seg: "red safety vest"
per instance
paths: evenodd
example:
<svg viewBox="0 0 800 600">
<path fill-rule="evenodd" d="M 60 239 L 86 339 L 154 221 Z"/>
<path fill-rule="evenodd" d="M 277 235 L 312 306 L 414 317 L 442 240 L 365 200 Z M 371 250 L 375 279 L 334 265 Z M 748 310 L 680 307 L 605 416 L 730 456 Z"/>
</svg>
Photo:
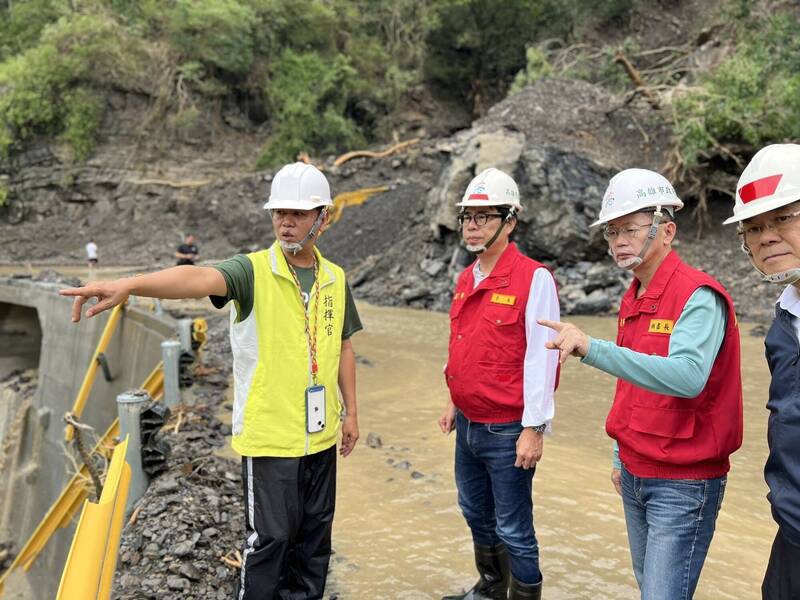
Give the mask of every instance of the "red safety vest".
<svg viewBox="0 0 800 600">
<path fill-rule="evenodd" d="M 639 477 L 681 479 L 708 479 L 722 476 L 730 470 L 729 456 L 742 445 L 743 417 L 740 360 L 740 340 L 733 302 L 724 288 L 710 276 L 686 265 L 673 250 L 663 261 L 643 295 L 636 299 L 639 282 L 635 278 L 622 300 L 619 313 L 617 345 L 645 354 L 668 356 L 671 332 L 689 298 L 701 286 L 709 287 L 724 298 L 727 308 L 727 320 L 724 338 L 704 389 L 696 398 L 675 397 L 651 392 L 618 378 L 614 402 L 606 422 L 606 432 L 618 441 L 621 459 L 628 471 Z"/>
<path fill-rule="evenodd" d="M 489 276 L 475 288 L 472 265 L 462 272 L 457 283 L 450 312 L 451 324 L 448 361 L 445 375 L 453 403 L 469 420 L 485 423 L 501 423 L 521 420 L 524 406 L 523 395 L 524 360 L 527 347 L 525 313 L 534 272 L 545 266 L 523 255 L 511 242 L 504 251 Z"/>
</svg>

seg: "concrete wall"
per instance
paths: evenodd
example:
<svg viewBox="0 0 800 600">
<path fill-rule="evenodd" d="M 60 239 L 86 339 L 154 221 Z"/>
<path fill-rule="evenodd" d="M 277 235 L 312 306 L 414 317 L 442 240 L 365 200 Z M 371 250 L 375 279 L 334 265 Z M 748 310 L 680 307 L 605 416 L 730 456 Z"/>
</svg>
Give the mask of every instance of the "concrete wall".
<svg viewBox="0 0 800 600">
<path fill-rule="evenodd" d="M 16 369 L 37 368 L 39 363 L 42 334 L 36 308 L 0 302 L 0 380 Z"/>
<path fill-rule="evenodd" d="M 71 299 L 57 296 L 59 285 L 0 278 L 0 343 L 4 349 L 0 353 L 0 370 L 33 366 L 38 358 L 39 382 L 34 401 L 26 416 L 21 442 L 0 479 L 0 537 L 13 539 L 18 551 L 58 497 L 74 471 L 64 440 L 64 415 L 71 408 L 110 312 L 73 324 L 70 319 Z M 161 359 L 161 342 L 166 339 L 177 339 L 176 321 L 169 316 L 158 316 L 148 310 L 136 306 L 127 308 L 105 354 L 112 374 L 112 381 L 106 381 L 100 370 L 80 421 L 93 427 L 98 439 L 117 416 L 115 397 L 118 393 L 141 385 Z M 74 530 L 74 522 L 70 527 L 57 531 L 26 576 L 31 591 L 25 596 L 34 599 L 54 598 Z M 17 407 L 10 407 L 8 413 L 13 414 Z M 14 339 L 11 347 L 3 342 Z"/>
</svg>

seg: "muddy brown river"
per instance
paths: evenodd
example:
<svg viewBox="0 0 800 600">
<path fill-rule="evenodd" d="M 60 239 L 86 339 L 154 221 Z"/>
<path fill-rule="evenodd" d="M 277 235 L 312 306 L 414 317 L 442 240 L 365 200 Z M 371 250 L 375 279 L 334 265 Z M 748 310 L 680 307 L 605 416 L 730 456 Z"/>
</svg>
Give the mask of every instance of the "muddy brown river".
<svg viewBox="0 0 800 600">
<path fill-rule="evenodd" d="M 436 423 L 448 395 L 441 371 L 447 352 L 448 323 L 446 314 L 359 304 L 359 310 L 366 329 L 352 338 L 359 359 L 358 389 L 361 441 L 351 456 L 339 462 L 337 513 L 334 528 L 334 554 L 328 592 L 343 600 L 391 600 L 434 599 L 472 585 L 476 577 L 472 560 L 470 535 L 457 507 L 453 473 L 454 435 L 441 435 Z M 638 595 L 630 564 L 621 500 L 610 483 L 611 442 L 604 432 L 604 421 L 613 396 L 614 379 L 571 358 L 562 371 L 553 434 L 546 438 L 544 455 L 534 478 L 535 525 L 539 541 L 546 600 L 587 599 L 637 599 Z M 710 551 L 695 597 L 699 600 L 748 599 L 760 597 L 760 584 L 776 527 L 770 515 L 762 471 L 767 452 L 766 437 L 768 372 L 763 356 L 763 339 L 749 335 L 750 326 L 742 325 L 745 434 L 743 447 L 733 455 L 726 495 Z M 614 318 L 570 318 L 592 335 L 609 339 L 614 335 Z M 136 269 L 101 269 L 94 274 L 104 279 Z M 370 431 L 381 437 L 382 448 L 369 448 L 365 442 Z M 87 268 L 57 269 L 85 279 Z"/>
<path fill-rule="evenodd" d="M 446 314 L 359 305 L 365 329 L 352 339 L 358 355 L 370 364 L 358 365 L 359 416 L 362 442 L 370 431 L 380 435 L 384 447 L 375 450 L 361 443 L 351 456 L 339 463 L 337 514 L 334 529 L 334 555 L 330 589 L 342 599 L 433 599 L 471 584 L 476 577 L 472 561 L 470 534 L 457 507 L 453 474 L 454 434 L 443 436 L 435 425 L 447 395 L 441 369 L 446 359 L 448 326 Z M 544 597 L 550 600 L 639 598 L 629 559 L 621 499 L 610 484 L 611 444 L 603 425 L 613 395 L 614 379 L 571 358 L 565 366 L 557 396 L 553 434 L 545 440 L 545 452 L 534 479 L 534 521 L 541 549 L 541 567 L 545 578 Z M 770 516 L 762 470 L 767 451 L 765 406 L 768 378 L 761 339 L 748 335 L 749 326 L 742 326 L 745 432 L 743 447 L 733 455 L 727 490 L 717 529 L 695 596 L 696 600 L 747 599 L 760 597 L 760 583 L 776 528 Z M 614 318 L 583 317 L 570 319 L 593 335 L 610 339 L 616 327 Z"/>
</svg>

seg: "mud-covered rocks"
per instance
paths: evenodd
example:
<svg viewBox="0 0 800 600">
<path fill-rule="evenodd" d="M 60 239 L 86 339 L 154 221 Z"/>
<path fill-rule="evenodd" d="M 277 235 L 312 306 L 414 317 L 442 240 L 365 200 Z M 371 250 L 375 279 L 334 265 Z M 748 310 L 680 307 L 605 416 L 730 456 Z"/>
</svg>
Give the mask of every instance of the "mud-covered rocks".
<svg viewBox="0 0 800 600">
<path fill-rule="evenodd" d="M 242 500 L 240 465 L 236 462 L 213 453 L 225 444 L 224 426 L 215 416 L 224 399 L 224 391 L 230 371 L 230 361 L 225 318 L 219 317 L 209 320 L 209 343 L 203 355 L 203 369 L 196 375 L 192 393 L 192 404 L 176 408 L 172 419 L 163 430 L 172 447 L 168 470 L 152 481 L 144 496 L 136 503 L 129 523 L 123 531 L 112 599 L 123 600 L 208 598 L 213 599 L 231 599 L 239 570 L 236 565 L 236 552 L 240 547 L 244 529 L 244 508 Z"/>
</svg>

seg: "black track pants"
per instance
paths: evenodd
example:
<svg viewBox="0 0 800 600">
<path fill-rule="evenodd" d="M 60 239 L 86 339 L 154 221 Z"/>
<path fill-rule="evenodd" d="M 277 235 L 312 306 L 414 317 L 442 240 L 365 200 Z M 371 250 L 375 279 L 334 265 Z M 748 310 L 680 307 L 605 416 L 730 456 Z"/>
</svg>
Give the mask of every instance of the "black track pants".
<svg viewBox="0 0 800 600">
<path fill-rule="evenodd" d="M 762 585 L 762 600 L 800 600 L 800 546 L 795 545 L 784 536 L 779 529 L 774 540 L 768 565 Z"/>
<path fill-rule="evenodd" d="M 243 482 L 245 501 L 247 536 L 243 553 L 243 564 L 236 600 L 303 600 L 322 599 L 324 591 L 331 551 L 331 534 L 335 503 L 336 445 L 329 449 L 312 455 L 296 458 L 260 457 L 243 457 Z"/>
</svg>

